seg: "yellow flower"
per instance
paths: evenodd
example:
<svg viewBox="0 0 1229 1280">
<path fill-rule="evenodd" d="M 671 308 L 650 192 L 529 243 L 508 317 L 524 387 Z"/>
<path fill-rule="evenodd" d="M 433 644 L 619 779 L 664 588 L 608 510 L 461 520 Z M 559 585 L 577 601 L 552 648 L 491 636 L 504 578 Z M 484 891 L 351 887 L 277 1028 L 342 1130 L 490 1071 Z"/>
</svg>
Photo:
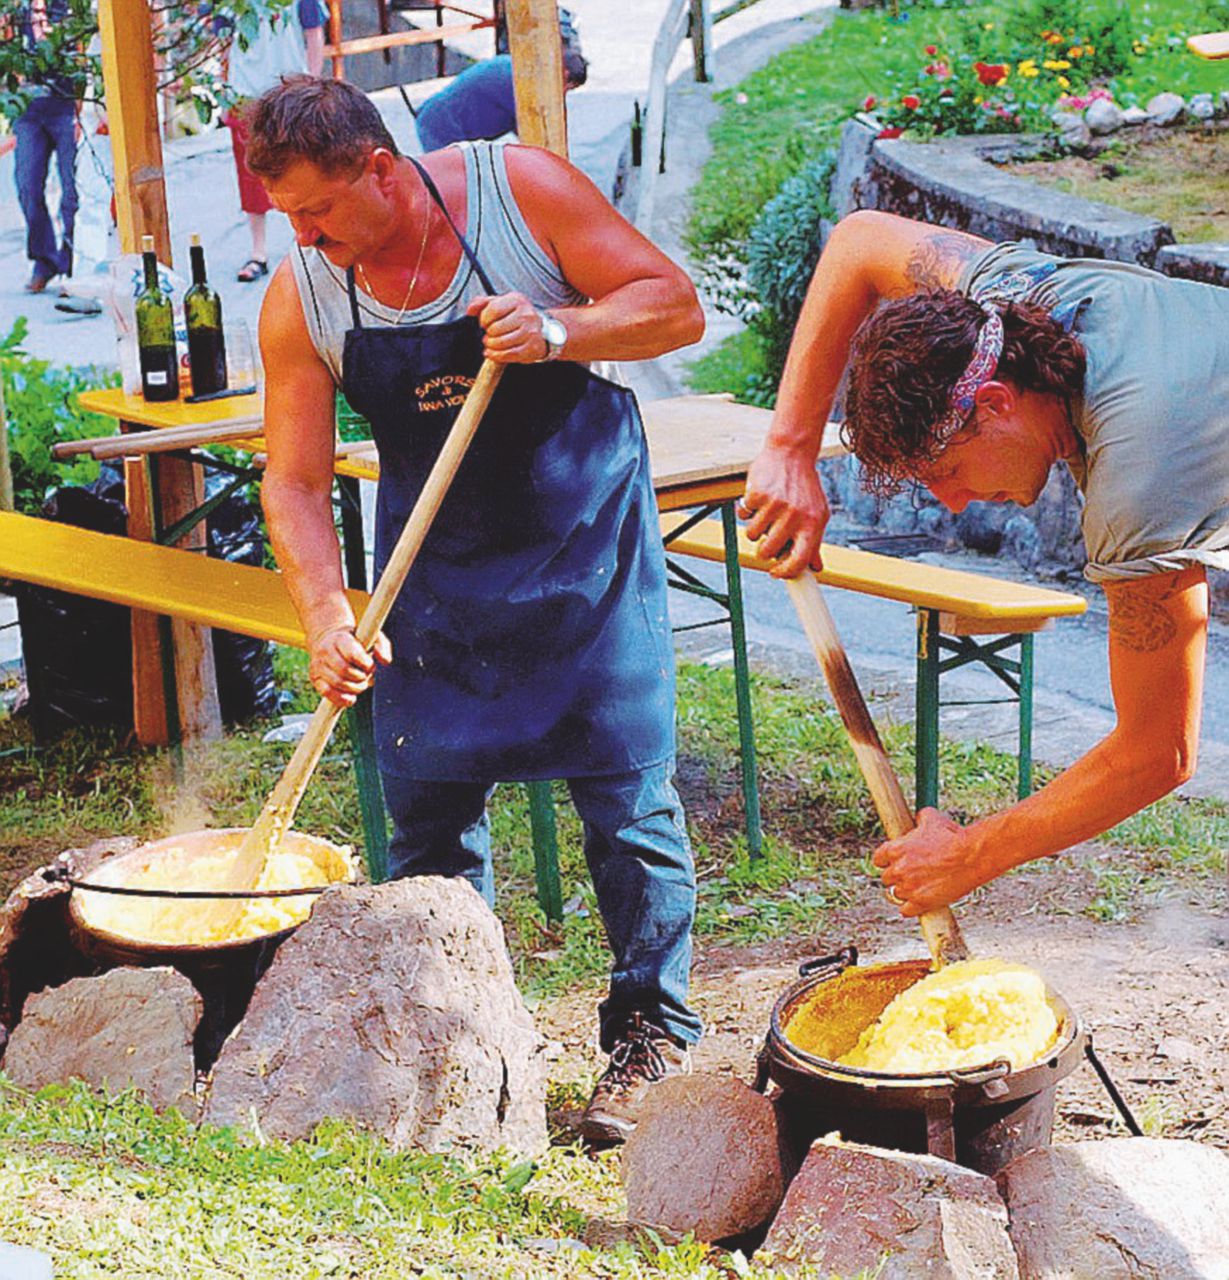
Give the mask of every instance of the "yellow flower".
<svg viewBox="0 0 1229 1280">
<path fill-rule="evenodd" d="M 979 95 L 974 98 L 975 104 L 981 105 L 984 100 L 983 96 Z"/>
<path fill-rule="evenodd" d="M 1094 47 L 1090 45 L 1083 46 L 1083 51 L 1084 55 L 1089 56 L 1094 55 L 1095 51 Z"/>
<path fill-rule="evenodd" d="M 1055 71 L 1063 71 L 1070 68 L 1071 64 L 1069 61 L 1061 59 L 1048 59 L 1043 62 L 1044 69 Z"/>
<path fill-rule="evenodd" d="M 1070 82 L 1068 78 L 1060 75 L 1056 78 L 1058 83 L 1062 88 L 1066 89 L 1070 88 Z"/>
<path fill-rule="evenodd" d="M 1083 49 L 1077 46 L 1068 50 L 1067 57 L 1073 59 L 1077 59 L 1077 60 L 1083 56 Z"/>
<path fill-rule="evenodd" d="M 992 22 L 988 22 L 983 24 L 983 29 L 987 31 L 993 30 L 996 25 Z"/>
<path fill-rule="evenodd" d="M 1040 73 L 1033 59 L 1028 59 L 1021 62 L 1017 68 L 1017 73 L 1024 78 L 1036 78 Z"/>
<path fill-rule="evenodd" d="M 1133 51 L 1138 55 L 1145 53 L 1145 45 L 1137 40 L 1133 45 Z"/>
<path fill-rule="evenodd" d="M 1064 43 L 1064 38 L 1060 32 L 1049 32 L 1045 37 L 1046 42 L 1051 44 Z"/>
</svg>

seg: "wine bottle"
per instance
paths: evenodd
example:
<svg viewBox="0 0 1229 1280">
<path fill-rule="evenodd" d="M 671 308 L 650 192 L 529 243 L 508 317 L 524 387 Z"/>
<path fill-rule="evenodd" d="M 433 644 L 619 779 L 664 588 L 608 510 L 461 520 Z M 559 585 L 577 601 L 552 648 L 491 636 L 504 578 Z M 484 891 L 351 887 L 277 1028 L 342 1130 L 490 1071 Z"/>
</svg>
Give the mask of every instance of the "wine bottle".
<svg viewBox="0 0 1229 1280">
<path fill-rule="evenodd" d="M 200 396 L 225 390 L 227 383 L 227 367 L 222 322 L 222 306 L 220 296 L 207 283 L 203 249 L 199 235 L 193 234 L 190 239 L 192 284 L 184 295 L 184 303 L 192 388 L 193 395 Z"/>
<path fill-rule="evenodd" d="M 148 401 L 168 401 L 177 399 L 179 394 L 178 366 L 174 328 L 174 314 L 171 299 L 160 287 L 152 235 L 142 236 L 145 284 L 135 303 L 137 334 L 143 394 Z"/>
</svg>

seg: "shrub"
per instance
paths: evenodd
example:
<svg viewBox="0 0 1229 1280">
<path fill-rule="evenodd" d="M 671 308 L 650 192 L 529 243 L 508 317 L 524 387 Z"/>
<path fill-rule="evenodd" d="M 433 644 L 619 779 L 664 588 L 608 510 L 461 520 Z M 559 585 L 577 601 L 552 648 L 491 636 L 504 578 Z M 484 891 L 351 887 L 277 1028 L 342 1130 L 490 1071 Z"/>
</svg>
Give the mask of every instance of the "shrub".
<svg viewBox="0 0 1229 1280">
<path fill-rule="evenodd" d="M 17 510 L 36 514 L 50 488 L 66 483 L 85 484 L 96 478 L 99 468 L 97 461 L 85 455 L 61 462 L 52 458 L 51 447 L 56 443 L 107 433 L 108 420 L 82 411 L 75 405 L 78 393 L 104 385 L 118 385 L 119 374 L 90 367 L 65 369 L 27 355 L 22 345 L 29 329 L 25 317 L 19 317 L 6 337 L 0 340 L 0 374 L 3 378 L 15 503 Z"/>
</svg>

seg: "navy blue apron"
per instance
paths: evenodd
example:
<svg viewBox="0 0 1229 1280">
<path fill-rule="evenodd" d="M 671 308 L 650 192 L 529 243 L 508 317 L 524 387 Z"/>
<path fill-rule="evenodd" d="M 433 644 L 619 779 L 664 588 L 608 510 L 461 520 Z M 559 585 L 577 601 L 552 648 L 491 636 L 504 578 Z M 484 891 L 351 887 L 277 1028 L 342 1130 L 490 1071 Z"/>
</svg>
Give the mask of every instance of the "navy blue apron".
<svg viewBox="0 0 1229 1280">
<path fill-rule="evenodd" d="M 509 365 L 385 626 L 395 657 L 375 682 L 375 728 L 380 767 L 386 773 L 428 780 L 531 780 L 621 773 L 659 763 L 674 752 L 674 676 L 664 565 L 644 432 L 633 393 L 573 362 Z M 382 570 L 482 361 L 482 333 L 475 317 L 436 324 L 363 328 L 352 269 L 347 276 L 353 323 L 345 338 L 342 367 L 344 396 L 371 424 L 380 459 L 375 552 L 376 572 Z M 498 293 L 450 216 L 428 174 L 417 167 L 488 295 Z"/>
</svg>

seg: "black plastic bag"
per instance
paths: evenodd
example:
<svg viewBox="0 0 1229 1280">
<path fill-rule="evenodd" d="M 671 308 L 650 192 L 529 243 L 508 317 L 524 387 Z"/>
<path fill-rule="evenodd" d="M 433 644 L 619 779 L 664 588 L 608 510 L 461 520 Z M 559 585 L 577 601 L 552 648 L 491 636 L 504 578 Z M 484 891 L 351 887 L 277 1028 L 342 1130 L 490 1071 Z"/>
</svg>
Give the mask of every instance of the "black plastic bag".
<svg viewBox="0 0 1229 1280">
<path fill-rule="evenodd" d="M 133 720 L 130 624 L 130 612 L 126 607 L 74 594 L 23 583 L 15 583 L 28 695 L 27 710 L 37 739 L 46 740 L 77 724 L 111 725 L 130 730 Z M 65 487 L 53 491 L 40 510 L 43 518 L 109 534 L 126 534 L 127 513 L 124 503 L 106 495 L 106 485 L 97 483 L 89 488 Z"/>
</svg>

